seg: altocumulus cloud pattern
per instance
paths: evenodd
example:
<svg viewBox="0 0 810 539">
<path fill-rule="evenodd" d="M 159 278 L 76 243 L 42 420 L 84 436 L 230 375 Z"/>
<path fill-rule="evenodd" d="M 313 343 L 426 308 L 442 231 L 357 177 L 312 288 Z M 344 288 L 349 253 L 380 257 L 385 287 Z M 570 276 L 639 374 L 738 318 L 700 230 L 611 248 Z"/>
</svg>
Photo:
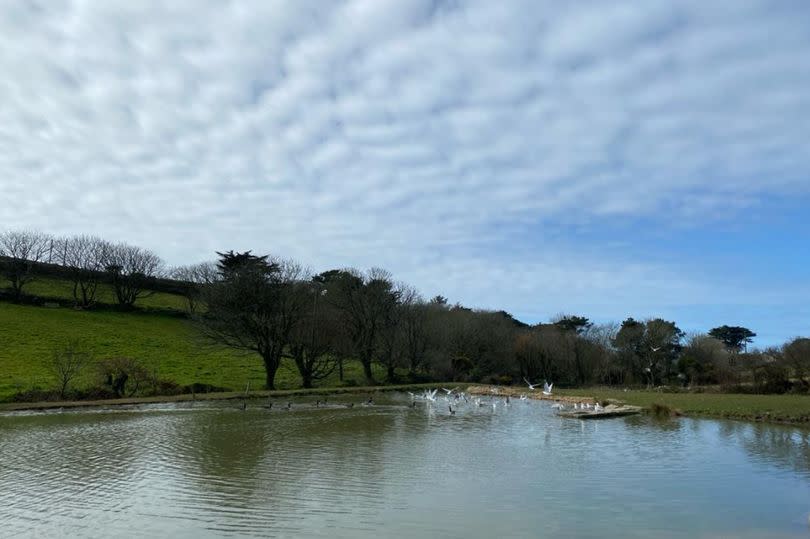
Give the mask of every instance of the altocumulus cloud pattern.
<svg viewBox="0 0 810 539">
<path fill-rule="evenodd" d="M 810 196 L 810 6 L 807 2 L 699 1 L 559 2 L 523 1 L 422 1 L 86 2 L 78 1 L 4 2 L 0 10 L 0 174 L 5 227 L 35 227 L 55 233 L 89 232 L 150 247 L 175 264 L 209 259 L 215 249 L 253 249 L 297 258 L 319 271 L 338 266 L 383 266 L 428 294 L 441 293 L 471 306 L 505 309 L 530 322 L 573 310 L 601 321 L 654 314 L 674 318 L 686 329 L 734 322 L 754 327 L 767 341 L 806 331 L 806 324 L 776 325 L 776 319 L 808 313 L 807 258 L 796 258 L 793 241 L 807 241 L 809 224 L 798 209 Z M 775 263 L 748 263 L 766 253 Z"/>
</svg>

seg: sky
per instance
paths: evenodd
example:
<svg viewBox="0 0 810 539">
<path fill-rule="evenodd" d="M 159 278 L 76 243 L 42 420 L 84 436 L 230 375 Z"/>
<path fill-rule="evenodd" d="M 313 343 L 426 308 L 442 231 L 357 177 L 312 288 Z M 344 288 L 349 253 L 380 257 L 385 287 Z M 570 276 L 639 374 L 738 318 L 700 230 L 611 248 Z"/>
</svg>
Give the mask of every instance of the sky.
<svg viewBox="0 0 810 539">
<path fill-rule="evenodd" d="M 3 1 L 0 15 L 0 229 L 38 229 L 55 234 L 87 233 L 152 249 L 173 265 L 213 259 L 215 250 L 248 250 L 296 259 L 317 272 L 338 267 L 385 268 L 429 297 L 440 294 L 470 307 L 506 310 L 525 322 L 542 322 L 562 313 L 584 315 L 599 323 L 662 316 L 692 333 L 724 324 L 747 326 L 759 334 L 754 344 L 766 347 L 810 330 L 810 2 L 785 0 L 557 2 L 536 0 L 170 1 L 79 1 Z"/>
</svg>

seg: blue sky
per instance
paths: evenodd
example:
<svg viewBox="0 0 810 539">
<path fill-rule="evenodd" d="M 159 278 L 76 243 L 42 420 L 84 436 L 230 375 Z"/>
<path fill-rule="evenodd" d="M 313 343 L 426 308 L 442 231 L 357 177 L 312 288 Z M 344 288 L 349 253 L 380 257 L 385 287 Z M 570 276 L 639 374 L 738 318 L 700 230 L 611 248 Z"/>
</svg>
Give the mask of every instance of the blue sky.
<svg viewBox="0 0 810 539">
<path fill-rule="evenodd" d="M 691 332 L 723 324 L 744 325 L 758 332 L 761 346 L 810 332 L 810 80 L 810 4 L 802 1 L 652 1 L 587 2 L 402 0 L 215 2 L 17 2 L 0 5 L 0 177 L 4 228 L 36 228 L 57 234 L 92 233 L 154 249 L 172 265 L 209 259 L 216 249 L 249 249 L 297 259 L 316 271 L 342 266 L 383 267 L 429 296 L 439 293 L 471 307 L 504 309 L 529 322 L 544 321 L 560 313 L 578 313 L 600 322 L 663 315 Z"/>
</svg>

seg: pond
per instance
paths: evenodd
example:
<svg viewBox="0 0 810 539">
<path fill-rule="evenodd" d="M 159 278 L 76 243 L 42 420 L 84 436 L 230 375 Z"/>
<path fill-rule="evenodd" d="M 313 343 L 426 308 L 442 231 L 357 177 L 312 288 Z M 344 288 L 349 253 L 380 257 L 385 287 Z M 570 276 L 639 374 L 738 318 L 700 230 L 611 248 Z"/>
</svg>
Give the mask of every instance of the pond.
<svg viewBox="0 0 810 539">
<path fill-rule="evenodd" d="M 807 537 L 810 508 L 810 430 L 730 421 L 633 417 L 596 421 L 558 418 L 548 402 L 513 400 L 508 407 L 499 398 L 495 406 L 460 402 L 451 416 L 446 402 L 411 406 L 408 394 L 386 394 L 367 407 L 360 396 L 335 398 L 317 406 L 314 400 L 275 401 L 271 410 L 265 401 L 249 401 L 245 411 L 235 402 L 186 403 L 64 412 L 6 414 L 0 417 L 0 523 L 3 536 L 140 537 L 318 537 L 661 537 Z"/>
</svg>

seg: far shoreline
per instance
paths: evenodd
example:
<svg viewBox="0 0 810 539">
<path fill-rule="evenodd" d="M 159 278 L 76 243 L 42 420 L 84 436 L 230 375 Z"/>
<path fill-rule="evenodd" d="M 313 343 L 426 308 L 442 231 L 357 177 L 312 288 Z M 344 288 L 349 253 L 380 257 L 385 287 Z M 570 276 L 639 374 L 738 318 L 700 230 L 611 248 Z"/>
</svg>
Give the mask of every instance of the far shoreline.
<svg viewBox="0 0 810 539">
<path fill-rule="evenodd" d="M 60 410 L 100 409 L 153 404 L 164 404 L 201 401 L 255 400 L 288 397 L 303 397 L 325 395 L 367 395 L 383 392 L 410 391 L 451 387 L 457 387 L 475 395 L 501 397 L 518 397 L 523 394 L 532 399 L 567 403 L 598 402 L 640 406 L 645 414 L 669 416 L 680 416 L 694 418 L 735 420 L 810 428 L 810 396 L 800 395 L 759 395 L 720 393 L 662 393 L 645 390 L 622 390 L 614 388 L 598 388 L 561 390 L 551 395 L 545 395 L 540 391 L 531 391 L 519 386 L 502 386 L 467 383 L 441 383 L 404 384 L 296 389 L 216 392 L 98 400 L 19 402 L 0 403 L 0 414 Z M 786 401 L 796 409 L 789 412 L 772 410 L 775 402 L 784 405 Z M 729 402 L 734 404 L 734 409 L 728 410 Z"/>
</svg>

